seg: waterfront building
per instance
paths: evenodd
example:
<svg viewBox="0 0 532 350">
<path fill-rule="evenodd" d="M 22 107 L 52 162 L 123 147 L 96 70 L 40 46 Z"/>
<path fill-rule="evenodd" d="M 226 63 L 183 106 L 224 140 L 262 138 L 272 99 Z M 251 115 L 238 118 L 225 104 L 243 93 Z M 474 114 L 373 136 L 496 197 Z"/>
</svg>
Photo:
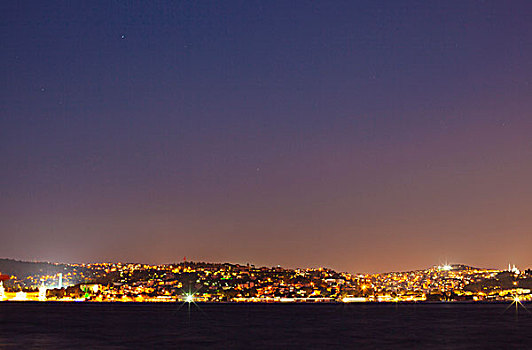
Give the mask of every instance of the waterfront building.
<svg viewBox="0 0 532 350">
<path fill-rule="evenodd" d="M 4 300 L 6 298 L 5 295 L 5 289 L 3 285 L 3 281 L 0 281 L 0 300 Z"/>
</svg>

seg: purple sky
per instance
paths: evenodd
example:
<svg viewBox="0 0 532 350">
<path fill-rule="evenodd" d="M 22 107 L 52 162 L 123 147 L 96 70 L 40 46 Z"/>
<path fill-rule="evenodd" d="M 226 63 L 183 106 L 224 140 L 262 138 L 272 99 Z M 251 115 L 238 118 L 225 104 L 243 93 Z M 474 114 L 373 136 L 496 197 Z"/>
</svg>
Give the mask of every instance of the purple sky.
<svg viewBox="0 0 532 350">
<path fill-rule="evenodd" d="M 502 268 L 510 262 L 524 268 L 532 266 L 532 20 L 532 4 L 528 1 L 245 1 L 217 2 L 111 2 L 5 1 L 0 4 L 1 31 L 0 158 L 0 257 L 68 262 L 117 261 L 164 263 L 183 260 L 222 261 L 293 267 L 325 266 L 354 273 L 423 268 L 445 262 Z"/>
</svg>

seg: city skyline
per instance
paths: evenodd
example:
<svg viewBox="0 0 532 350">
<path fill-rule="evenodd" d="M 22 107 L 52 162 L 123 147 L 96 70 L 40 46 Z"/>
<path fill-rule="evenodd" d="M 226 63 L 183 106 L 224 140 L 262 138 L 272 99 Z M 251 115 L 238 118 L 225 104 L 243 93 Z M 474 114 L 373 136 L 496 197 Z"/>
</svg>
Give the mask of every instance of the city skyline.
<svg viewBox="0 0 532 350">
<path fill-rule="evenodd" d="M 396 271 L 373 274 L 343 272 L 324 267 L 291 269 L 278 266 L 270 267 L 240 264 L 186 261 L 163 265 L 153 265 L 138 263 L 121 263 L 67 264 L 23 262 L 7 259 L 0 259 L 0 270 L 12 275 L 0 274 L 0 301 L 50 301 L 127 302 L 181 302 L 185 303 L 204 302 L 302 303 L 421 302 L 505 302 L 519 303 L 532 301 L 532 269 L 522 269 L 509 265 L 507 270 L 475 267 L 459 264 L 433 266 L 413 271 Z"/>
<path fill-rule="evenodd" d="M 0 257 L 46 261 L 139 261 L 157 265 L 187 258 L 197 261 L 249 262 L 261 266 L 325 266 L 342 271 L 363 272 L 404 271 L 450 262 L 466 262 L 472 266 L 503 268 L 509 264 L 532 266 L 532 117 L 532 4 L 526 1 L 320 2 L 247 1 L 219 3 L 197 2 L 97 2 L 69 4 L 58 1 L 5 2 L 0 5 L 2 90 L 0 98 Z"/>
<path fill-rule="evenodd" d="M 9 257 L 0 257 L 0 260 L 4 260 L 25 263 L 41 263 L 57 265 L 88 265 L 111 264 L 136 265 L 157 266 L 164 266 L 189 263 L 192 264 L 204 263 L 213 264 L 226 264 L 242 266 L 252 266 L 258 268 L 266 268 L 301 269 L 332 269 L 343 273 L 356 274 L 381 274 L 419 271 L 432 268 L 438 268 L 444 271 L 459 266 L 463 266 L 471 268 L 478 268 L 486 270 L 513 271 L 522 271 L 531 268 L 527 265 L 517 266 L 511 262 L 503 266 L 488 265 L 483 266 L 461 262 L 449 261 L 434 263 L 409 269 L 394 269 L 383 271 L 341 270 L 332 266 L 322 265 L 315 265 L 305 266 L 303 265 L 289 266 L 277 264 L 270 265 L 264 264 L 257 264 L 251 261 L 242 262 L 234 261 L 195 260 L 184 257 L 180 260 L 178 259 L 160 263 L 152 263 L 144 261 L 120 261 L 116 260 L 98 261 L 56 261 L 33 259 L 28 260 Z"/>
</svg>

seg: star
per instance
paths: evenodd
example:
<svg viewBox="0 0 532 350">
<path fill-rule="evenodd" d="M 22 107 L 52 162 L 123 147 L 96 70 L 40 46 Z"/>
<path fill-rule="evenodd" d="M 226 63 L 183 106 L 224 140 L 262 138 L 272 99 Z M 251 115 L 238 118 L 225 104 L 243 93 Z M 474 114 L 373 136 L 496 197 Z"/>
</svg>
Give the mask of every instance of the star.
<svg viewBox="0 0 532 350">
<path fill-rule="evenodd" d="M 121 39 L 125 39 L 126 38 L 125 34 L 122 34 L 121 37 Z"/>
</svg>

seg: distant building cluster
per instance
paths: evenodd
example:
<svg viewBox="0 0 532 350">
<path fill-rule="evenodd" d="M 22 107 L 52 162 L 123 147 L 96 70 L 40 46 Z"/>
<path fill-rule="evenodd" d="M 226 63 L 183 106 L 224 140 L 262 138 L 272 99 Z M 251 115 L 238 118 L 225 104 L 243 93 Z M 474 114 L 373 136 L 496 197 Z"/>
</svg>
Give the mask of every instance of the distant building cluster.
<svg viewBox="0 0 532 350">
<path fill-rule="evenodd" d="M 72 301 L 117 302 L 343 302 L 407 302 L 430 301 L 502 301 L 509 300 L 532 301 L 532 270 L 520 271 L 514 266 L 505 271 L 500 270 L 475 268 L 463 265 L 444 265 L 416 271 L 358 275 L 339 272 L 327 268 L 309 269 L 286 269 L 279 267 L 256 267 L 252 265 L 226 264 L 195 262 L 185 262 L 177 264 L 155 265 L 121 263 L 65 264 L 49 269 L 41 267 L 33 269 L 27 264 L 19 276 L 12 275 L 0 282 L 0 300 Z"/>
<path fill-rule="evenodd" d="M 378 274 L 367 276 L 364 285 L 367 289 L 366 297 L 371 300 L 382 301 L 495 301 L 514 299 L 517 295 L 524 300 L 531 300 L 530 288 L 532 288 L 532 275 L 513 270 L 503 271 L 499 270 L 474 268 L 463 265 L 441 265 L 424 270 L 405 272 L 397 272 Z"/>
</svg>

